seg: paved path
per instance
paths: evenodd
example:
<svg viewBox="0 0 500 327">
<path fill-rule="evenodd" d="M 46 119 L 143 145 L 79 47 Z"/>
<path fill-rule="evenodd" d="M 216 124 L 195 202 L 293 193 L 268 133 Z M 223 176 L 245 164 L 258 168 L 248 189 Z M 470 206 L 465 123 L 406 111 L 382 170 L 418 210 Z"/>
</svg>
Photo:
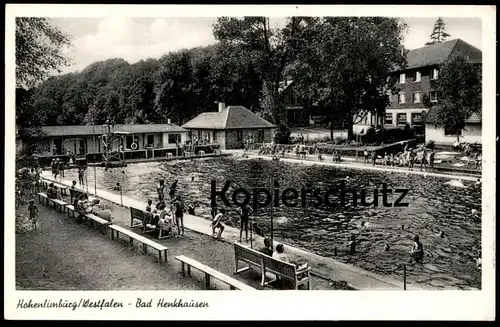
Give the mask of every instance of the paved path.
<svg viewBox="0 0 500 327">
<path fill-rule="evenodd" d="M 322 257 L 301 249 L 285 245 L 288 254 L 292 260 L 300 258 L 306 260 L 313 269 L 313 272 L 319 275 L 330 279 L 334 281 L 344 281 L 354 288 L 361 290 L 402 290 L 403 286 L 402 282 L 383 276 L 378 275 L 365 270 L 330 258 Z M 199 217 L 185 214 L 184 219 L 184 228 L 211 236 L 212 232 L 209 220 Z M 97 188 L 97 196 L 117 204 L 121 203 L 120 195 Z M 239 230 L 228 226 L 227 225 L 223 235 L 224 241 L 232 243 L 239 239 Z M 123 196 L 123 204 L 128 207 L 145 208 L 147 203 Z M 263 246 L 263 238 L 259 236 L 254 235 L 253 240 L 253 246 L 258 248 Z M 408 284 L 406 289 L 411 290 L 434 289 L 427 286 L 421 286 Z M 44 171 L 42 177 L 50 181 L 54 181 L 49 171 Z M 72 181 L 61 179 L 56 182 L 70 186 Z M 89 188 L 89 193 L 92 194 L 93 189 Z M 275 246 L 279 243 L 275 241 Z"/>
</svg>

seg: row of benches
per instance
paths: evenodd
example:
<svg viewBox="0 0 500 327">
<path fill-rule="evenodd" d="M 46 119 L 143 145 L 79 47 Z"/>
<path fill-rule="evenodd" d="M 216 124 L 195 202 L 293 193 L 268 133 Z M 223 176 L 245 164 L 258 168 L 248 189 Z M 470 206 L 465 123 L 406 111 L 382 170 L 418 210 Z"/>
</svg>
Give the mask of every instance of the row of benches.
<svg viewBox="0 0 500 327">
<path fill-rule="evenodd" d="M 162 256 L 165 262 L 167 261 L 167 254 L 168 248 L 140 235 L 116 225 L 112 224 L 112 222 L 99 217 L 91 213 L 86 213 L 81 216 L 95 226 L 96 224 L 100 227 L 102 234 L 107 234 L 108 228 L 111 232 L 111 238 L 114 239 L 116 232 L 116 237 L 119 238 L 120 233 L 129 237 L 131 245 L 135 239 L 143 245 L 143 250 L 146 254 L 148 246 L 158 251 L 160 264 L 162 261 Z M 38 193 L 39 203 L 43 202 L 47 205 L 52 204 L 58 207 L 59 211 L 64 212 L 64 207 L 69 217 L 75 217 L 75 210 L 74 206 L 63 201 L 62 200 L 49 198 L 46 193 L 41 192 Z"/>
<path fill-rule="evenodd" d="M 236 265 L 235 275 L 253 267 L 258 269 L 262 275 L 261 285 L 265 286 L 277 279 L 273 279 L 268 281 L 265 280 L 266 273 L 270 273 L 281 278 L 288 280 L 292 283 L 295 289 L 302 285 L 307 284 L 310 290 L 310 268 L 298 270 L 294 264 L 281 261 L 254 250 L 246 247 L 236 242 L 234 246 Z M 147 224 L 144 227 L 144 222 L 151 218 L 151 213 L 136 208 L 130 207 L 130 228 L 141 227 L 147 231 L 151 228 L 155 230 L 156 226 Z M 184 263 L 189 268 L 191 263 L 199 269 L 207 274 L 206 281 L 214 269 L 205 269 L 203 264 L 199 263 L 193 264 L 194 260 L 190 259 L 182 264 L 184 273 Z M 246 262 L 248 267 L 237 269 L 240 261 Z M 162 237 L 161 229 L 158 238 L 160 239 L 168 236 Z"/>
<path fill-rule="evenodd" d="M 271 273 L 277 277 L 290 281 L 295 289 L 306 284 L 311 290 L 310 275 L 310 268 L 298 270 L 294 264 L 281 261 L 244 246 L 239 243 L 234 243 L 234 247 L 236 268 L 233 274 L 238 274 L 255 267 L 262 274 L 261 285 L 266 286 L 278 278 L 265 281 L 267 273 Z M 160 262 L 162 262 L 162 255 L 166 263 L 168 248 L 149 239 L 122 227 L 114 225 L 110 222 L 92 214 L 87 214 L 83 216 L 93 223 L 96 223 L 101 226 L 102 230 L 105 234 L 108 227 L 111 231 L 111 238 L 119 237 L 120 233 L 129 237 L 131 245 L 135 240 L 143 244 L 143 252 L 147 253 L 147 247 L 149 246 L 157 250 Z M 187 274 L 191 275 L 191 267 L 203 272 L 205 276 L 206 287 L 208 288 L 210 284 L 210 278 L 213 277 L 229 285 L 231 290 L 236 289 L 253 289 L 253 288 L 233 278 L 215 270 L 193 259 L 183 256 L 177 256 L 176 260 L 180 261 L 183 275 Z M 151 213 L 136 208 L 130 207 L 131 220 L 130 227 L 143 227 L 143 222 L 150 217 Z M 39 199 L 44 198 L 47 202 L 51 202 L 61 210 L 65 207 L 69 216 L 75 212 L 73 205 L 68 204 L 63 201 L 55 199 L 49 199 L 45 193 L 39 193 Z M 248 266 L 239 269 L 240 261 L 245 262 Z M 157 227 L 152 225 L 147 225 L 146 228 L 154 229 Z M 163 237 L 160 230 L 159 239 L 164 238 L 169 236 Z"/>
</svg>

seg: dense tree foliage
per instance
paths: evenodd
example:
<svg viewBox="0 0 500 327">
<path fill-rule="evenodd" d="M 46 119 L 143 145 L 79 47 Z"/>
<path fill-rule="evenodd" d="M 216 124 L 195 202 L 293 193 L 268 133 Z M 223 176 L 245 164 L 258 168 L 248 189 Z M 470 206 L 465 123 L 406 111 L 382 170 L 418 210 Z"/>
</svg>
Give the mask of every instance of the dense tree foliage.
<svg viewBox="0 0 500 327">
<path fill-rule="evenodd" d="M 16 92 L 15 96 L 16 110 L 16 139 L 22 139 L 23 143 L 22 151 L 16 153 L 16 161 L 19 166 L 29 163 L 34 149 L 33 145 L 43 135 L 40 126 L 48 120 L 59 119 L 59 111 L 55 105 L 54 97 L 59 96 L 56 88 L 50 96 L 42 98 L 33 95 L 33 88 L 48 77 L 50 72 L 70 63 L 63 53 L 66 47 L 70 46 L 70 37 L 55 27 L 51 25 L 49 19 L 33 17 L 17 17 L 15 34 L 16 60 Z M 67 77 L 61 77 L 57 82 L 63 81 Z M 36 110 L 42 106 L 44 110 Z M 51 83 L 56 81 L 52 78 Z"/>
<path fill-rule="evenodd" d="M 451 57 L 442 65 L 439 78 L 436 82 L 436 86 L 439 96 L 439 103 L 436 109 L 435 125 L 446 129 L 457 135 L 457 141 L 462 130 L 466 129 L 466 120 L 474 113 L 481 117 L 482 105 L 482 80 L 481 69 L 474 64 L 469 62 L 464 56 L 459 55 L 455 55 Z"/>
<path fill-rule="evenodd" d="M 406 57 L 402 45 L 404 31 L 406 27 L 399 19 L 379 17 L 367 17 L 363 18 L 351 17 L 326 17 L 316 21 L 305 36 L 303 46 L 297 50 L 296 59 L 289 69 L 297 86 L 297 90 L 302 93 L 302 97 L 318 103 L 325 111 L 332 121 L 336 118 L 341 118 L 347 123 L 349 139 L 353 136 L 353 124 L 359 122 L 368 112 L 382 114 L 389 103 L 388 91 L 395 88 L 395 84 L 391 73 L 395 67 L 404 67 L 406 63 Z"/>
<path fill-rule="evenodd" d="M 69 36 L 50 24 L 50 20 L 46 18 L 30 17 L 16 17 L 16 33 L 15 37 L 16 53 L 16 87 L 30 88 L 46 78 L 51 71 L 69 64 L 68 60 L 63 54 L 64 48 L 70 45 L 70 40 Z"/>
<path fill-rule="evenodd" d="M 392 84 L 388 77 L 393 66 L 404 66 L 405 58 L 402 48 L 402 37 L 405 26 L 399 20 L 390 18 L 338 18 L 290 17 L 282 28 L 272 28 L 267 17 L 226 18 L 222 16 L 213 26 L 213 34 L 219 42 L 213 45 L 167 53 L 159 59 L 150 59 L 131 64 L 121 59 L 111 59 L 93 63 L 82 71 L 50 78 L 33 90 L 33 104 L 38 111 L 44 112 L 44 124 L 100 124 L 108 120 L 117 123 L 161 123 L 170 120 L 181 125 L 201 112 L 215 110 L 219 101 L 232 105 L 242 105 L 254 111 L 259 111 L 279 127 L 278 142 L 285 142 L 290 134 L 284 101 L 279 92 L 280 82 L 288 78 L 295 79 L 295 89 L 304 105 L 319 104 L 332 120 L 342 118 L 352 126 L 353 119 L 368 112 L 382 113 L 388 101 L 387 90 Z"/>
</svg>

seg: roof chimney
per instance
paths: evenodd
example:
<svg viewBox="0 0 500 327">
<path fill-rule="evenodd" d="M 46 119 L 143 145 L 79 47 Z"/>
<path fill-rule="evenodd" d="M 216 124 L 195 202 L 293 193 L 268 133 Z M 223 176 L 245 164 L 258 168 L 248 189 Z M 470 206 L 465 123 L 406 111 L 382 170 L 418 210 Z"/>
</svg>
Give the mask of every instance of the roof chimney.
<svg viewBox="0 0 500 327">
<path fill-rule="evenodd" d="M 218 105 L 218 112 L 222 112 L 225 108 L 225 103 L 223 102 L 219 102 Z"/>
<path fill-rule="evenodd" d="M 171 118 L 167 119 L 167 124 L 171 125 L 169 124 L 171 124 L 171 119 L 169 119 Z"/>
</svg>

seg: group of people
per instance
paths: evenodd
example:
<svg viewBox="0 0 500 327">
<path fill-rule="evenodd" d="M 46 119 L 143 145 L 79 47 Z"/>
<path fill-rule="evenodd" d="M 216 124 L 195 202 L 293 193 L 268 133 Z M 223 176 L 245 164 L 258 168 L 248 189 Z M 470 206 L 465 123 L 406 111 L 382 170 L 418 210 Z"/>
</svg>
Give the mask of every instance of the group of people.
<svg viewBox="0 0 500 327">
<path fill-rule="evenodd" d="M 78 222 L 82 222 L 85 214 L 91 213 L 97 216 L 110 222 L 112 221 L 112 213 L 110 209 L 106 205 L 101 203 L 99 199 L 95 198 L 90 199 L 87 193 L 81 193 L 78 197 L 78 195 L 74 196 L 73 204 L 75 212 L 78 214 L 77 219 Z M 76 181 L 73 181 L 73 186 L 71 187 L 76 187 Z"/>
<path fill-rule="evenodd" d="M 396 154 L 388 154 L 386 151 L 382 157 L 381 156 L 383 166 L 393 166 L 407 167 L 413 170 L 415 162 L 419 161 L 420 165 L 420 170 L 427 169 L 427 165 L 429 165 L 431 169 L 434 169 L 435 156 L 435 152 L 426 148 L 424 146 L 417 152 L 418 149 L 408 149 L 406 145 L 404 152 Z M 377 163 L 377 160 L 379 157 L 375 151 L 368 152 L 366 148 L 363 153 L 364 161 L 365 164 L 371 162 L 374 167 Z"/>
<path fill-rule="evenodd" d="M 184 235 L 184 226 L 183 221 L 185 209 L 185 206 L 181 196 L 176 194 L 177 190 L 178 180 L 176 180 L 170 185 L 169 190 L 170 203 L 168 206 L 165 200 L 165 189 L 166 185 L 164 180 L 159 180 L 157 187 L 158 203 L 153 207 L 153 200 L 148 200 L 148 203 L 144 211 L 151 213 L 147 220 L 143 222 L 143 232 L 146 232 L 146 228 L 148 224 L 156 226 L 160 229 L 173 232 L 175 227 L 177 227 L 177 237 L 180 237 Z M 190 204 L 189 209 L 190 213 L 194 213 L 195 204 Z"/>
</svg>

